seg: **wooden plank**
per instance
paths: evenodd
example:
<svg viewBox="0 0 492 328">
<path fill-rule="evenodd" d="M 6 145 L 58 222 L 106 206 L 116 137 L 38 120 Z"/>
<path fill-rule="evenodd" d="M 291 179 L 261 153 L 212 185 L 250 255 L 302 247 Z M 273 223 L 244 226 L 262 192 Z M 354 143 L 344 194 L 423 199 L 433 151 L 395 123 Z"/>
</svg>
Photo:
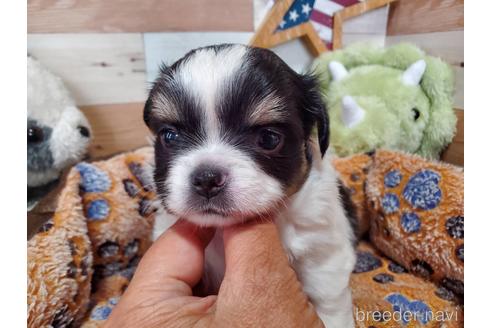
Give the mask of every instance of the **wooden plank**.
<svg viewBox="0 0 492 328">
<path fill-rule="evenodd" d="M 143 38 L 145 50 L 145 61 L 147 73 L 147 81 L 153 81 L 156 77 L 158 72 L 159 66 L 163 63 L 170 65 L 183 56 L 189 51 L 196 48 L 215 44 L 226 43 L 240 43 L 247 44 L 254 32 L 164 32 L 162 33 L 145 33 Z"/>
<path fill-rule="evenodd" d="M 350 19 L 364 14 L 377 9 L 385 7 L 392 2 L 397 0 L 366 0 L 359 3 L 345 8 L 335 13 L 333 17 L 333 31 L 332 46 L 333 50 L 341 49 L 343 46 L 342 36 L 343 32 L 342 24 L 346 21 Z"/>
<path fill-rule="evenodd" d="M 93 131 L 93 140 L 89 149 L 89 154 L 91 159 L 103 158 L 118 153 L 135 149 L 149 144 L 151 134 L 143 122 L 143 103 L 129 103 L 129 104 L 84 106 L 81 108 L 90 121 Z M 443 153 L 441 160 L 454 164 L 463 166 L 464 162 L 464 110 L 455 110 L 458 119 L 457 124 L 457 132 L 452 142 Z"/>
<path fill-rule="evenodd" d="M 343 36 L 343 43 L 345 47 L 355 43 L 359 43 L 362 42 L 376 45 L 382 47 L 386 46 L 385 45 L 385 35 L 383 34 L 374 34 L 352 33 L 345 33 L 344 31 Z"/>
<path fill-rule="evenodd" d="M 35 57 L 49 69 L 62 78 L 72 93 L 78 105 L 104 104 L 138 102 L 145 101 L 147 91 L 143 42 L 141 34 L 128 34 L 124 33 L 106 34 L 28 34 L 28 52 Z"/>
<path fill-rule="evenodd" d="M 454 107 L 460 109 L 464 109 L 464 68 L 462 67 L 453 66 L 455 78 L 455 84 L 454 103 Z"/>
<path fill-rule="evenodd" d="M 440 57 L 452 65 L 461 66 L 464 62 L 464 30 L 459 31 L 441 32 L 403 35 L 391 36 L 386 37 L 386 45 L 390 45 L 402 42 L 407 42 L 415 44 L 423 49 L 427 54 Z"/>
<path fill-rule="evenodd" d="M 295 71 L 299 73 L 303 73 L 308 72 L 310 68 L 313 60 L 312 54 L 301 39 L 296 39 L 289 42 L 278 45 L 270 49 L 274 52 L 286 63 Z"/>
<path fill-rule="evenodd" d="M 126 104 L 82 106 L 81 109 L 87 117 L 92 127 L 93 133 L 93 140 L 89 148 L 89 155 L 91 159 L 106 157 L 118 153 L 138 148 L 149 144 L 151 134 L 143 121 L 143 113 L 144 103 L 130 103 Z"/>
<path fill-rule="evenodd" d="M 29 0 L 28 5 L 28 33 L 71 33 L 86 32 L 149 32 L 172 31 L 253 31 L 253 6 L 250 0 L 205 0 L 142 0 L 138 1 L 130 0 L 99 1 L 87 0 L 74 0 L 70 1 L 56 0 Z"/>
<path fill-rule="evenodd" d="M 455 87 L 454 104 L 455 108 L 464 108 L 464 31 L 453 31 L 449 32 L 439 32 L 404 35 L 399 35 L 386 37 L 386 45 L 389 46 L 402 42 L 407 42 L 415 44 L 424 50 L 427 54 L 441 58 L 452 65 L 455 73 Z"/>
<path fill-rule="evenodd" d="M 448 31 L 464 29 L 464 0 L 399 0 L 391 5 L 388 23 L 388 35 L 415 34 L 419 33 Z"/>
<path fill-rule="evenodd" d="M 384 7 L 373 10 L 356 17 L 350 18 L 343 22 L 343 27 L 342 27 L 345 39 L 345 34 L 365 34 L 386 35 L 388 12 L 389 6 L 384 6 Z"/>
<path fill-rule="evenodd" d="M 455 110 L 458 119 L 457 123 L 457 127 L 456 134 L 451 143 L 442 154 L 441 159 L 442 160 L 449 163 L 460 166 L 464 166 L 464 110 Z"/>
</svg>

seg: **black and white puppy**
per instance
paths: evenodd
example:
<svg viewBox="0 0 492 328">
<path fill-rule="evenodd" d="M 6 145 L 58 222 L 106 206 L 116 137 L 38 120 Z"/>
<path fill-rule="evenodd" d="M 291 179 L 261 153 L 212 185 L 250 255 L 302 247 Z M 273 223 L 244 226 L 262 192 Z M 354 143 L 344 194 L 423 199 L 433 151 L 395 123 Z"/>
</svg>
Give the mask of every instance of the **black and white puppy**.
<svg viewBox="0 0 492 328">
<path fill-rule="evenodd" d="M 328 156 L 322 158 L 328 146 L 329 123 L 314 77 L 297 74 L 271 51 L 239 45 L 220 45 L 193 50 L 169 67 L 163 67 L 150 92 L 144 111 L 144 120 L 156 136 L 154 181 L 163 207 L 175 218 L 184 218 L 198 225 L 219 227 L 240 223 L 252 218 L 274 215 L 285 250 L 308 296 L 326 326 L 332 328 L 345 328 L 354 326 L 349 278 L 355 259 L 352 243 L 353 233 L 339 197 L 337 178 Z M 207 279 L 217 290 L 223 276 L 224 268 L 221 234 L 217 233 L 207 250 L 205 269 Z M 317 126 L 317 139 L 311 135 Z"/>
</svg>

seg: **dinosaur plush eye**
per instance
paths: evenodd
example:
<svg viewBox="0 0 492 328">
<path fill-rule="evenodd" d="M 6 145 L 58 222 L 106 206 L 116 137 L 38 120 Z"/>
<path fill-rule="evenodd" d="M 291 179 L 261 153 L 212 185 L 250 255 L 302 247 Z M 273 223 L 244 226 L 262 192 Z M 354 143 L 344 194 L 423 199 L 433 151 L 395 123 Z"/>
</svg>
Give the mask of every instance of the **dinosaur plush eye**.
<svg viewBox="0 0 492 328">
<path fill-rule="evenodd" d="M 38 143 L 43 141 L 44 139 L 44 133 L 42 129 L 38 127 L 32 126 L 34 127 L 28 127 L 27 130 L 27 139 L 28 143 Z"/>
<path fill-rule="evenodd" d="M 416 108 L 412 108 L 413 113 L 415 122 L 417 119 L 418 121 L 419 116 L 420 118 L 420 113 L 418 109 Z"/>
<path fill-rule="evenodd" d="M 271 129 L 265 128 L 267 129 L 262 129 L 259 133 L 257 139 L 257 145 L 263 149 L 270 152 L 276 150 L 282 145 L 283 141 L 283 136 L 279 133 Z"/>
<path fill-rule="evenodd" d="M 166 128 L 161 131 L 160 136 L 161 140 L 165 145 L 169 147 L 174 145 L 179 139 L 180 136 L 177 130 L 173 128 Z"/>
</svg>

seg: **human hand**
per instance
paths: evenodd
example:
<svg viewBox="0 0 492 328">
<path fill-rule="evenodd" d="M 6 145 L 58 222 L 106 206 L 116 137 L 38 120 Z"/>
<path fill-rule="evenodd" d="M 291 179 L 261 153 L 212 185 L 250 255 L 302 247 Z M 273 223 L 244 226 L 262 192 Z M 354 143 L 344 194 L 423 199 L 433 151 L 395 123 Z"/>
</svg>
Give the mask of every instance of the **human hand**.
<svg viewBox="0 0 492 328">
<path fill-rule="evenodd" d="M 113 310 L 105 326 L 107 328 L 136 327 L 140 328 L 173 327 L 324 327 L 304 293 L 295 273 L 289 264 L 281 244 L 276 227 L 272 222 L 252 223 L 225 228 L 223 233 L 226 265 L 225 275 L 218 294 L 204 297 L 193 296 L 192 289 L 200 280 L 203 273 L 204 249 L 214 234 L 214 230 L 200 228 L 188 222 L 180 220 L 157 240 L 143 257 L 130 284 L 118 304 Z"/>
</svg>

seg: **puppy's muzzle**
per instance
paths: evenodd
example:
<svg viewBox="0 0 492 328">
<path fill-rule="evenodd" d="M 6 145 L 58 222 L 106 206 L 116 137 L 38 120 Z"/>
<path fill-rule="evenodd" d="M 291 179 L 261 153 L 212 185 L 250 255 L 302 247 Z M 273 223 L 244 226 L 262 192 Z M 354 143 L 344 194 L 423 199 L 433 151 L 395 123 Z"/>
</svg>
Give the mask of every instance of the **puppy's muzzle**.
<svg viewBox="0 0 492 328">
<path fill-rule="evenodd" d="M 227 182 L 228 176 L 227 171 L 221 168 L 208 166 L 201 166 L 196 169 L 191 175 L 191 183 L 196 194 L 205 198 L 210 199 L 216 196 L 222 192 Z"/>
</svg>

